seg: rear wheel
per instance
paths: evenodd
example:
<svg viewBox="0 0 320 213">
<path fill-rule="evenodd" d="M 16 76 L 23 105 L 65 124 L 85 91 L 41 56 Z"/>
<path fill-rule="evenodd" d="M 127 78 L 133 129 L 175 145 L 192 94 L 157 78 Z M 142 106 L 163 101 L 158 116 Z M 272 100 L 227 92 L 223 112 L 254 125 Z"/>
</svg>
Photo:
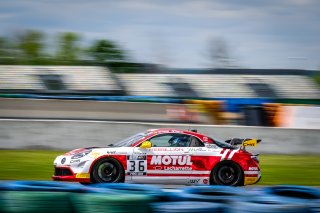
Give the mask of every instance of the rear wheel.
<svg viewBox="0 0 320 213">
<path fill-rule="evenodd" d="M 223 162 L 219 164 L 216 166 L 211 174 L 211 182 L 214 184 L 221 185 L 236 186 L 243 185 L 243 174 L 242 170 L 239 165 L 230 161 L 226 161 L 228 162 Z"/>
<path fill-rule="evenodd" d="M 110 183 L 123 182 L 124 178 L 124 170 L 122 166 L 117 160 L 113 159 L 109 158 L 111 159 L 102 159 L 97 162 L 93 167 L 92 172 L 92 176 L 91 178 L 93 183 Z"/>
</svg>

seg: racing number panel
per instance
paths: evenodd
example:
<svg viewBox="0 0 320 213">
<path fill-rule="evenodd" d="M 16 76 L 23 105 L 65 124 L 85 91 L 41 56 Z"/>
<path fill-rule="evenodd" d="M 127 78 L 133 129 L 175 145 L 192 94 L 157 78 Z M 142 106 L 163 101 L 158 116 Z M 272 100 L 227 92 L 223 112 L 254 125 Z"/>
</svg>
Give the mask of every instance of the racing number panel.
<svg viewBox="0 0 320 213">
<path fill-rule="evenodd" d="M 147 155 L 130 155 L 128 156 L 127 157 L 127 175 L 134 176 L 143 176 L 147 175 Z"/>
</svg>

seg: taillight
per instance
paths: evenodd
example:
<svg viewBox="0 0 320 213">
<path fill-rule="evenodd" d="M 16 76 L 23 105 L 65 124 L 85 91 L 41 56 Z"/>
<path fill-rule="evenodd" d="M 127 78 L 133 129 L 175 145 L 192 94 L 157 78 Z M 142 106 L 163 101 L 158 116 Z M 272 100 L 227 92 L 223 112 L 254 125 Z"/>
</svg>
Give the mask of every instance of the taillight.
<svg viewBox="0 0 320 213">
<path fill-rule="evenodd" d="M 259 160 L 258 155 L 252 155 L 251 158 L 252 159 L 258 163 L 259 163 Z"/>
</svg>

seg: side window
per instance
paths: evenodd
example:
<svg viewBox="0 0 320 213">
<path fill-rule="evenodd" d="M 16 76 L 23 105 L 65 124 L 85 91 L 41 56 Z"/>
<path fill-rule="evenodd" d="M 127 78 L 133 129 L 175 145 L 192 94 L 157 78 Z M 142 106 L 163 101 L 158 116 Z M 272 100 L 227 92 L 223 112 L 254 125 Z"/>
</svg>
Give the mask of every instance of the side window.
<svg viewBox="0 0 320 213">
<path fill-rule="evenodd" d="M 154 137 L 148 140 L 151 142 L 153 147 L 166 147 L 170 146 L 168 142 L 169 142 L 169 141 L 172 137 L 172 135 L 171 135 L 165 134 L 167 135 L 159 135 Z"/>
<path fill-rule="evenodd" d="M 202 142 L 197 138 L 193 136 L 191 136 L 190 139 L 191 143 L 190 141 L 190 147 L 204 147 L 205 146 L 203 142 Z"/>
<path fill-rule="evenodd" d="M 188 135 L 172 133 L 168 133 L 170 134 L 164 134 L 156 136 L 148 140 L 152 143 L 153 148 L 154 147 L 188 147 L 190 144 L 190 136 Z"/>
</svg>

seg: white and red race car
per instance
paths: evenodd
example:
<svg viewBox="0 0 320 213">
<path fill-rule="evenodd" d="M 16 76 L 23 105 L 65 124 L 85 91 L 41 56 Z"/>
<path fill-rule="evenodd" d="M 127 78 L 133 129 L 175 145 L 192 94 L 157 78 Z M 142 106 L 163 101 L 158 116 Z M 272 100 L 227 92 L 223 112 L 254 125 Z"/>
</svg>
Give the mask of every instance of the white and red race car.
<svg viewBox="0 0 320 213">
<path fill-rule="evenodd" d="M 122 182 L 141 183 L 164 184 L 182 184 L 187 185 L 206 184 L 204 185 L 213 184 L 239 186 L 257 183 L 260 179 L 261 175 L 258 158 L 257 156 L 245 150 L 245 146 L 254 146 L 261 140 L 249 139 L 234 139 L 221 142 L 199 133 L 195 131 L 188 131 L 173 129 L 154 129 L 139 133 L 117 143 L 104 148 L 99 148 L 95 147 L 76 149 L 58 157 L 54 160 L 55 173 L 52 177 L 54 181 L 70 181 L 84 183 L 105 183 Z"/>
</svg>

